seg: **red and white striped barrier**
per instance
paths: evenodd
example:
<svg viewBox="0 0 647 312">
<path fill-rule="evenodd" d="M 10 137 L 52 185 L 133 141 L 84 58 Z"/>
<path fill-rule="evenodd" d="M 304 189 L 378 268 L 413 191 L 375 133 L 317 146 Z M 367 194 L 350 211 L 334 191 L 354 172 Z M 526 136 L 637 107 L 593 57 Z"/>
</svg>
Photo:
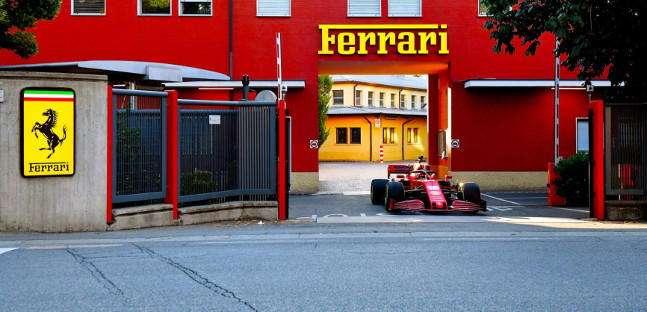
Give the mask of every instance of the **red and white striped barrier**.
<svg viewBox="0 0 647 312">
<path fill-rule="evenodd" d="M 380 145 L 380 163 L 383 163 L 383 145 Z"/>
</svg>

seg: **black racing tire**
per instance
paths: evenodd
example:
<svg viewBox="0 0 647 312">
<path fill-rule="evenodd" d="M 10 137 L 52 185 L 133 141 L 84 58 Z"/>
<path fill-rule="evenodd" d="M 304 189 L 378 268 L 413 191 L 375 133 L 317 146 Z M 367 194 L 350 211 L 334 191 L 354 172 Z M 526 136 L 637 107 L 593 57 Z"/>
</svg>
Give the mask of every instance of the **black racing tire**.
<svg viewBox="0 0 647 312">
<path fill-rule="evenodd" d="M 370 192 L 371 199 L 371 203 L 375 205 L 384 205 L 385 203 L 386 186 L 389 181 L 386 179 L 374 179 L 371 183 L 371 194 Z"/>
<path fill-rule="evenodd" d="M 474 203 L 478 205 L 481 205 L 481 194 L 480 189 L 477 183 L 464 183 L 461 188 L 460 192 L 462 193 L 463 200 L 468 201 Z"/>
<path fill-rule="evenodd" d="M 404 185 L 399 182 L 388 182 L 386 186 L 385 199 L 385 210 L 388 212 L 395 212 L 399 211 L 395 209 L 391 210 L 390 205 L 393 201 L 393 203 L 404 200 Z"/>
</svg>

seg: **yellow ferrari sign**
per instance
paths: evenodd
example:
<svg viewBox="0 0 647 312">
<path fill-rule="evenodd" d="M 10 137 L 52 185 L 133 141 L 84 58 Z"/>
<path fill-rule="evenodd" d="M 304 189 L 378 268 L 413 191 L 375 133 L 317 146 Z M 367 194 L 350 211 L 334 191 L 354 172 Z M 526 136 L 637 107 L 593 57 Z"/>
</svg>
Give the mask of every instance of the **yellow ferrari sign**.
<svg viewBox="0 0 647 312">
<path fill-rule="evenodd" d="M 28 89 L 22 91 L 22 166 L 21 170 L 24 177 L 53 176 L 65 176 L 74 174 L 75 140 L 74 136 L 75 126 L 75 95 L 73 90 L 32 90 Z"/>
</svg>

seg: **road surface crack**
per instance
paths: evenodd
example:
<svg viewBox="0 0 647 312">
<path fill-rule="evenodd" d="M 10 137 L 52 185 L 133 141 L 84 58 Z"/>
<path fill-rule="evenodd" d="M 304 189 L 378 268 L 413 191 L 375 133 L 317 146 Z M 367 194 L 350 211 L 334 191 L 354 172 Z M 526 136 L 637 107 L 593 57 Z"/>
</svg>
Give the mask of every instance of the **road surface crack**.
<svg viewBox="0 0 647 312">
<path fill-rule="evenodd" d="M 152 250 L 142 246 L 133 243 L 133 245 L 143 252 L 147 254 L 152 258 L 157 259 L 172 266 L 186 275 L 195 282 L 221 296 L 227 298 L 231 298 L 244 305 L 253 311 L 258 311 L 249 303 L 239 298 L 231 291 L 208 280 L 195 271 L 184 266 L 176 262 L 171 259 L 156 253 Z"/>
<path fill-rule="evenodd" d="M 68 253 L 74 257 L 75 261 L 81 265 L 89 271 L 94 278 L 112 294 L 124 297 L 124 292 L 118 287 L 109 279 L 106 276 L 95 264 L 90 261 L 85 257 L 79 254 L 68 248 L 69 249 L 65 249 Z"/>
</svg>

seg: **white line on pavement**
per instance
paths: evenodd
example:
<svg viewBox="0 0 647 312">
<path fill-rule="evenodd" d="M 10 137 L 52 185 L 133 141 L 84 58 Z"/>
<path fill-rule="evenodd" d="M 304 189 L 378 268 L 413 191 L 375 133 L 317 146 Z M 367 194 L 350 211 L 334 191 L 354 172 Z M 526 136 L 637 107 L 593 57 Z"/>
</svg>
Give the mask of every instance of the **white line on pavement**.
<svg viewBox="0 0 647 312">
<path fill-rule="evenodd" d="M 521 206 L 522 205 L 516 202 L 511 201 L 503 199 L 497 197 L 482 193 L 481 195 L 501 201 L 517 205 Z"/>
<path fill-rule="evenodd" d="M 2 254 L 16 249 L 18 248 L 0 248 L 0 254 Z"/>
</svg>

